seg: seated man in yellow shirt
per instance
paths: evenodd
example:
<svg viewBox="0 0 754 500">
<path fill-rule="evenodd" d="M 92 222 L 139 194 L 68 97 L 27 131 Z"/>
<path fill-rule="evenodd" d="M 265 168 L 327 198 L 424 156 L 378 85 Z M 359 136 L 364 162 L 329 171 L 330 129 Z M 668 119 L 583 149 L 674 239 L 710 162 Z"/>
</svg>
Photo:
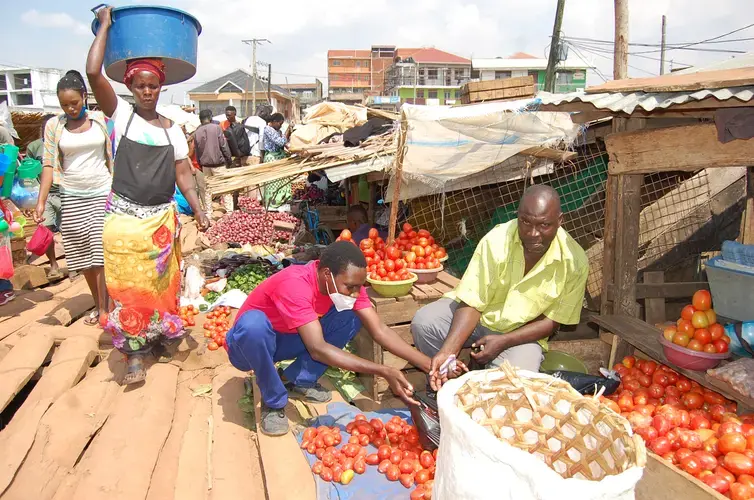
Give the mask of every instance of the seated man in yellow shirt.
<svg viewBox="0 0 754 500">
<path fill-rule="evenodd" d="M 448 373 L 440 374 L 440 368 L 452 354 L 457 356 L 465 345 L 480 349 L 471 356 L 479 363 L 488 366 L 498 366 L 506 359 L 514 366 L 535 372 L 539 370 L 547 340 L 562 324 L 577 324 L 580 317 L 588 271 L 588 262 L 585 252 L 561 226 L 562 216 L 559 196 L 555 190 L 546 185 L 535 185 L 526 190 L 520 202 L 517 219 L 495 227 L 481 240 L 464 275 L 456 289 L 437 301 L 422 308 L 413 319 L 411 329 L 416 347 L 432 359 L 430 373 L 430 386 L 436 391 L 447 379 Z"/>
</svg>

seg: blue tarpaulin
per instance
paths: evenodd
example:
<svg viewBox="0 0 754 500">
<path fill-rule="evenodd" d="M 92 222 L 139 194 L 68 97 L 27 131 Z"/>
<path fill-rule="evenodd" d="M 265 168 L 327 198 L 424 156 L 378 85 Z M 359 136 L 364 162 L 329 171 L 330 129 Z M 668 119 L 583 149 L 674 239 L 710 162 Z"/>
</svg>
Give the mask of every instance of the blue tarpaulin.
<svg viewBox="0 0 754 500">
<path fill-rule="evenodd" d="M 398 482 L 388 481 L 385 475 L 378 472 L 377 467 L 368 465 L 366 471 L 363 475 L 356 474 L 353 480 L 347 485 L 323 481 L 319 476 L 315 476 L 315 481 L 317 493 L 317 500 L 407 500 L 412 489 L 407 489 Z M 356 407 L 343 403 L 330 403 L 327 407 L 328 413 L 314 419 L 313 426 L 337 426 L 341 428 L 342 443 L 347 443 L 350 436 L 345 430 L 346 425 L 354 419 L 357 414 L 361 413 Z M 411 422 L 409 409 L 391 409 L 377 412 L 370 412 L 364 413 L 368 419 L 378 418 L 384 422 L 388 421 L 392 416 L 396 415 Z M 318 458 L 301 449 L 311 467 Z M 370 444 L 367 448 L 369 454 L 376 453 L 377 449 Z M 301 443 L 303 435 L 303 431 L 296 434 L 297 442 Z"/>
</svg>

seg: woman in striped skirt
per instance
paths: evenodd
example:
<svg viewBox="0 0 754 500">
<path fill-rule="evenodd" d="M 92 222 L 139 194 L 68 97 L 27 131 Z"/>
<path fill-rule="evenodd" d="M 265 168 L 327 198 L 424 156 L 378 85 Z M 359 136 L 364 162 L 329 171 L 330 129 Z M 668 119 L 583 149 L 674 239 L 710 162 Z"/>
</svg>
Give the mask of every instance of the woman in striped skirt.
<svg viewBox="0 0 754 500">
<path fill-rule="evenodd" d="M 112 169 L 111 144 L 104 115 L 86 110 L 87 89 L 81 74 L 71 70 L 57 84 L 57 95 L 64 114 L 49 120 L 45 126 L 44 139 L 43 171 L 39 198 L 35 214 L 37 222 L 43 222 L 45 204 L 52 184 L 60 185 L 61 207 L 61 230 L 68 270 L 82 273 L 85 277 L 97 307 L 84 322 L 90 325 L 98 324 L 99 317 L 106 318 L 107 296 L 104 277 L 103 230 L 106 204 L 112 181 Z"/>
</svg>

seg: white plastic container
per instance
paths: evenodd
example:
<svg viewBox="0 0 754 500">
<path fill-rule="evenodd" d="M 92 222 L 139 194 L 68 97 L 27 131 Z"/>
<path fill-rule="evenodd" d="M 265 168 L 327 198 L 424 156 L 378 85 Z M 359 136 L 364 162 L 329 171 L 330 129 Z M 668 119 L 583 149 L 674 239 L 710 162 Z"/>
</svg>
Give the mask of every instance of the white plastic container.
<svg viewBox="0 0 754 500">
<path fill-rule="evenodd" d="M 754 274 L 731 268 L 724 265 L 719 255 L 707 262 L 706 267 L 707 276 L 710 287 L 714 309 L 718 315 L 737 321 L 754 321 L 754 307 L 752 307 L 752 297 L 754 297 Z"/>
</svg>

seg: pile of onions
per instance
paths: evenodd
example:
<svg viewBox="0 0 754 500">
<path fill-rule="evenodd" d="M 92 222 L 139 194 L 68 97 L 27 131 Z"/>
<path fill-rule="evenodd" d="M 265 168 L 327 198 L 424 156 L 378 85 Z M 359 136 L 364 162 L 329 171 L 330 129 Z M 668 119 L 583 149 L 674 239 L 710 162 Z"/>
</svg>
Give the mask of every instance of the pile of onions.
<svg viewBox="0 0 754 500">
<path fill-rule="evenodd" d="M 275 221 L 282 221 L 298 225 L 301 221 L 289 213 L 273 212 L 266 212 L 258 201 L 245 197 L 241 197 L 238 202 L 241 210 L 230 212 L 217 221 L 207 232 L 207 236 L 212 244 L 223 243 L 233 243 L 257 245 L 270 244 L 276 241 L 290 242 L 291 233 L 283 231 L 276 231 L 273 225 Z"/>
</svg>

